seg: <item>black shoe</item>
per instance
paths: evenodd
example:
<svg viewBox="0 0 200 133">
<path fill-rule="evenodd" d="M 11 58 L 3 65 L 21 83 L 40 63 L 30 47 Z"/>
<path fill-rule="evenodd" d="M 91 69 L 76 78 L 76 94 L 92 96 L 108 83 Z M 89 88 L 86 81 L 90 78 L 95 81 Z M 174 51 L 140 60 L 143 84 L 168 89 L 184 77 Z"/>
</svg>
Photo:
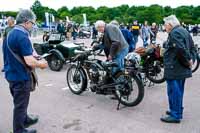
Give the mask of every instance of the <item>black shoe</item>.
<svg viewBox="0 0 200 133">
<path fill-rule="evenodd" d="M 170 111 L 166 111 L 166 115 L 171 115 L 171 112 Z"/>
<path fill-rule="evenodd" d="M 178 123 L 182 122 L 178 119 L 176 119 L 170 116 L 166 116 L 168 117 L 163 117 L 159 119 L 163 122 L 170 123 Z"/>
<path fill-rule="evenodd" d="M 37 130 L 33 129 L 31 130 L 26 130 L 21 133 L 37 133 Z"/>
<path fill-rule="evenodd" d="M 27 128 L 37 123 L 39 119 L 38 117 L 34 116 L 28 116 L 28 117 L 25 123 L 24 122 L 24 127 Z"/>
</svg>

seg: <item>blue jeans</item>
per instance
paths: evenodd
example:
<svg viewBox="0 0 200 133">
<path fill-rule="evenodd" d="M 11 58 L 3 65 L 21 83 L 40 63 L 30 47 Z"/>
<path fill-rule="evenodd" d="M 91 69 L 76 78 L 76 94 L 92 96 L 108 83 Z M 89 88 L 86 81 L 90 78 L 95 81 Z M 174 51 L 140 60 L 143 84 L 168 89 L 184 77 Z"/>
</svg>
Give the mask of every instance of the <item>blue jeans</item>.
<svg viewBox="0 0 200 133">
<path fill-rule="evenodd" d="M 146 47 L 148 46 L 148 37 L 145 37 L 141 40 L 143 40 L 143 46 Z"/>
<path fill-rule="evenodd" d="M 183 109 L 183 101 L 184 89 L 185 79 L 181 80 L 166 80 L 167 84 L 167 88 L 168 98 L 170 113 L 171 117 L 172 117 L 179 120 L 180 119 L 182 119 Z"/>
<path fill-rule="evenodd" d="M 77 34 L 77 32 L 72 32 L 73 40 L 76 40 Z"/>
<path fill-rule="evenodd" d="M 129 52 L 133 52 L 135 49 L 136 44 L 134 38 L 132 38 L 132 43 L 129 44 Z"/>
<path fill-rule="evenodd" d="M 25 129 L 24 124 L 27 120 L 28 119 L 27 110 L 29 102 L 30 94 L 31 82 L 29 81 L 8 81 L 9 83 L 10 91 L 13 98 L 14 107 L 13 112 L 13 133 L 22 133 Z"/>
<path fill-rule="evenodd" d="M 124 49 L 123 49 L 114 57 L 113 58 L 113 62 L 116 62 L 118 65 L 118 67 L 113 67 L 112 70 L 112 74 L 114 74 L 119 71 L 123 71 L 124 69 L 124 59 L 127 54 L 128 54 L 128 50 L 130 49 L 126 48 Z"/>
<path fill-rule="evenodd" d="M 133 35 L 134 44 L 135 48 L 138 41 L 138 35 Z"/>
</svg>

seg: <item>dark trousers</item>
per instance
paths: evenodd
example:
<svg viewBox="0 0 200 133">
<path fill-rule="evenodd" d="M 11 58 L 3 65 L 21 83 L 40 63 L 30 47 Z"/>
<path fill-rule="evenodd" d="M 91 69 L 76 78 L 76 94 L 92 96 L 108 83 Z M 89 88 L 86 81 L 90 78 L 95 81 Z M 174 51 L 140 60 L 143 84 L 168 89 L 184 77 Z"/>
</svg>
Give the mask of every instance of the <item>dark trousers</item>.
<svg viewBox="0 0 200 133">
<path fill-rule="evenodd" d="M 27 120 L 28 119 L 27 110 L 29 102 L 30 93 L 31 83 L 30 81 L 9 81 L 10 90 L 11 94 L 13 97 L 14 108 L 13 113 L 13 133 L 22 133 L 24 130 L 25 129 L 24 124 Z"/>
<path fill-rule="evenodd" d="M 138 35 L 133 35 L 134 43 L 135 48 L 138 41 Z"/>
<path fill-rule="evenodd" d="M 176 119 L 182 119 L 183 109 L 183 101 L 184 89 L 185 79 L 183 80 L 167 80 L 167 91 L 168 95 L 169 107 L 171 116 L 175 118 Z"/>
</svg>

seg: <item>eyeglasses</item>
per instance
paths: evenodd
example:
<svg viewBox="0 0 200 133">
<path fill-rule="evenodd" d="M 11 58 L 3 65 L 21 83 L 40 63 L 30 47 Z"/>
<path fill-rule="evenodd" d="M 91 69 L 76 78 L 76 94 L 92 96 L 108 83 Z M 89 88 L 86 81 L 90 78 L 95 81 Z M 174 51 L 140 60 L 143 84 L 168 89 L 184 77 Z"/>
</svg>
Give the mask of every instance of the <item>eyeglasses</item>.
<svg viewBox="0 0 200 133">
<path fill-rule="evenodd" d="M 33 24 L 31 25 L 35 25 L 35 22 L 31 21 L 27 21 Z"/>
</svg>

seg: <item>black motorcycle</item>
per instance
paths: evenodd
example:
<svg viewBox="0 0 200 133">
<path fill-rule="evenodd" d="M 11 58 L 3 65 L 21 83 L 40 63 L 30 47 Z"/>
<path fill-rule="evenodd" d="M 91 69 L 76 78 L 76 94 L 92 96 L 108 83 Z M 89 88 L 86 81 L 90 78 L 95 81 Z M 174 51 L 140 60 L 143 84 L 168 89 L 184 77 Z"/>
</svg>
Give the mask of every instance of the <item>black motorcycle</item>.
<svg viewBox="0 0 200 133">
<path fill-rule="evenodd" d="M 132 73 L 119 71 L 114 74 L 112 74 L 112 69 L 113 67 L 117 67 L 117 63 L 113 62 L 103 61 L 100 60 L 95 58 L 96 53 L 92 50 L 78 51 L 76 49 L 77 56 L 71 60 L 72 64 L 70 66 L 67 72 L 66 79 L 67 77 L 67 83 L 72 93 L 79 95 L 85 91 L 88 90 L 87 88 L 88 82 L 89 81 L 90 81 L 88 89 L 97 94 L 109 95 L 113 95 L 117 98 L 118 102 L 119 100 L 117 109 L 119 109 L 120 104 L 122 104 L 129 107 L 138 105 L 142 100 L 144 96 L 144 87 L 142 81 L 141 81 L 139 76 Z M 92 59 L 91 56 L 95 56 Z"/>
</svg>

